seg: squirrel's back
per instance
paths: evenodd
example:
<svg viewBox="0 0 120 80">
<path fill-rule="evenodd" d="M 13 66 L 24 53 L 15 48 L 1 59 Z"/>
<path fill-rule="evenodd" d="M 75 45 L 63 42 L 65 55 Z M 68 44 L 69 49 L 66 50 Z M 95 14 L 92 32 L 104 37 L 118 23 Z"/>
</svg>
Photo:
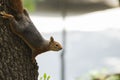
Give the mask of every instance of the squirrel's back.
<svg viewBox="0 0 120 80">
<path fill-rule="evenodd" d="M 41 46 L 39 45 L 43 45 L 41 44 L 45 42 L 45 40 L 39 32 L 34 25 L 34 24 L 31 23 L 31 24 L 26 25 L 25 28 L 21 33 L 22 37 L 28 42 L 29 42 L 30 45 L 31 43 L 32 47 L 37 48 Z"/>
</svg>

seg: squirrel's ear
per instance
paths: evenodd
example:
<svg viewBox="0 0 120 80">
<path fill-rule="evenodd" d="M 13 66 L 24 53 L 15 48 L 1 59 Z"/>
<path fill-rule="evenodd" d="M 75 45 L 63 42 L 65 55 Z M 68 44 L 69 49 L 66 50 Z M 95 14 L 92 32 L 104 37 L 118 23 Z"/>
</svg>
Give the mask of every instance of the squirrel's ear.
<svg viewBox="0 0 120 80">
<path fill-rule="evenodd" d="M 50 38 L 50 42 L 54 42 L 54 38 L 51 36 Z"/>
<path fill-rule="evenodd" d="M 27 9 L 24 9 L 23 11 L 26 16 L 29 17 L 29 15 Z"/>
</svg>

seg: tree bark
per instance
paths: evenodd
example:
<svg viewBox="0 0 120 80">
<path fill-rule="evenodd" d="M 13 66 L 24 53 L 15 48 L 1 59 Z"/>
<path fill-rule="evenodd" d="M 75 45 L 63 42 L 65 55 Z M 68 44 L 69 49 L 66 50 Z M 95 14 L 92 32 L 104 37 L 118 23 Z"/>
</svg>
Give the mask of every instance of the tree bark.
<svg viewBox="0 0 120 80">
<path fill-rule="evenodd" d="M 9 22 L 5 22 L 0 16 L 0 80 L 37 80 L 38 78 L 38 68 L 37 64 L 32 63 L 32 52 L 31 50 L 24 41 L 13 33 L 12 32 L 10 28 Z M 0 0 L 0 11 L 5 11 L 5 9 L 8 13 L 9 8 L 3 3 L 9 2 L 8 0 Z M 7 3 L 9 4 L 11 3 Z"/>
</svg>

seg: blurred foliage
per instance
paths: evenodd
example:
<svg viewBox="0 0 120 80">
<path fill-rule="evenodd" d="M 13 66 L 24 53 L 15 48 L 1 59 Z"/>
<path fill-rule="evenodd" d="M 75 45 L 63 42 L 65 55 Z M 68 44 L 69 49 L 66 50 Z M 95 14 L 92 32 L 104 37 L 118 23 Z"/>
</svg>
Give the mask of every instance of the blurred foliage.
<svg viewBox="0 0 120 80">
<path fill-rule="evenodd" d="M 91 76 L 91 80 L 120 80 L 120 74 L 119 73 L 117 74 L 111 74 L 104 72 L 99 72 L 95 74 L 92 74 Z"/>
<path fill-rule="evenodd" d="M 99 70 L 93 70 L 88 74 L 86 75 L 88 76 L 81 76 L 75 79 L 76 80 L 120 80 L 120 73 L 116 73 L 112 74 L 113 73 L 110 74 L 107 69 L 103 68 L 105 69 Z"/>
<path fill-rule="evenodd" d="M 41 78 L 40 76 L 40 80 L 50 80 L 50 76 L 45 73 L 44 74 Z"/>
<path fill-rule="evenodd" d="M 35 0 L 39 2 L 45 1 L 46 0 Z"/>
<path fill-rule="evenodd" d="M 105 68 L 103 68 L 103 69 L 99 71 L 100 70 L 95 70 L 90 73 L 91 80 L 104 80 L 104 78 L 105 78 L 107 73 L 107 69 Z"/>
<path fill-rule="evenodd" d="M 27 8 L 30 12 L 34 12 L 35 10 L 35 5 L 36 7 L 35 2 L 37 0 L 23 0 L 23 4 L 25 8 Z"/>
<path fill-rule="evenodd" d="M 109 77 L 105 80 L 120 80 L 120 77 L 118 75 L 114 75 Z"/>
<path fill-rule="evenodd" d="M 93 77 L 92 76 L 92 80 L 120 80 L 120 76 L 115 74 L 111 75 L 107 76 L 109 75 L 104 75 L 104 78 L 103 76 L 95 77 L 97 78 Z"/>
</svg>

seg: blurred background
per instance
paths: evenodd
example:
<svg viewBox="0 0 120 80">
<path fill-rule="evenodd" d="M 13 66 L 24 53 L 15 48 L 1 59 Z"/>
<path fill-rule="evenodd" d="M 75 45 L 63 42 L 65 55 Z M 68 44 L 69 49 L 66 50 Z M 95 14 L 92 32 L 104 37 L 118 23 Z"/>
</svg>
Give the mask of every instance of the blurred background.
<svg viewBox="0 0 120 80">
<path fill-rule="evenodd" d="M 49 39 L 51 35 L 52 36 L 63 45 L 64 49 L 62 51 L 58 52 L 47 52 L 36 57 L 39 68 L 39 78 L 45 73 L 46 73 L 51 76 L 51 80 L 91 80 L 91 75 L 92 77 L 95 75 L 110 74 L 119 73 L 120 71 L 120 19 L 120 15 L 119 0 L 24 0 L 24 4 L 25 8 L 27 8 L 30 14 L 30 16 L 32 20 L 41 34 L 47 39 Z"/>
</svg>

